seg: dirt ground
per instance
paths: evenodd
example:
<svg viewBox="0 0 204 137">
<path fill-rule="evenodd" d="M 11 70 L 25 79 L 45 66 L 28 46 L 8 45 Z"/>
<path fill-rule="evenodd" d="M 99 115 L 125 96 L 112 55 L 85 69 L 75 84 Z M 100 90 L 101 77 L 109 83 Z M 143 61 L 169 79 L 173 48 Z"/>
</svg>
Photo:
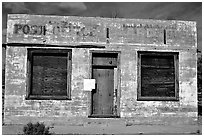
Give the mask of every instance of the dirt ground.
<svg viewBox="0 0 204 137">
<path fill-rule="evenodd" d="M 148 135 L 157 135 L 155 134 L 162 135 L 172 135 L 176 134 L 183 135 L 202 134 L 202 126 L 200 125 L 177 125 L 173 126 L 167 125 L 133 125 L 129 126 L 113 125 L 104 125 L 92 126 L 94 125 L 86 126 L 63 126 L 57 125 L 50 129 L 51 133 L 59 135 L 85 135 L 136 135 L 141 134 Z M 2 127 L 2 134 L 5 135 L 16 135 L 23 134 L 23 125 L 5 125 L 3 126 Z"/>
</svg>

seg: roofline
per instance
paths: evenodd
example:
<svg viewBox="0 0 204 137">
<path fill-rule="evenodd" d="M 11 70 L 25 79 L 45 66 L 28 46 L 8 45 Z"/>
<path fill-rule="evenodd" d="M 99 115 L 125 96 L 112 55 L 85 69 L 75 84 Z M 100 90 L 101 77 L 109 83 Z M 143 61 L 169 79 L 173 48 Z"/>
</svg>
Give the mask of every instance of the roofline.
<svg viewBox="0 0 204 137">
<path fill-rule="evenodd" d="M 157 19 L 145 19 L 129 18 L 116 18 L 100 17 L 98 16 L 94 17 L 78 16 L 71 16 L 55 15 L 50 15 L 34 14 L 9 14 L 7 15 L 8 17 L 13 15 L 24 16 L 39 16 L 54 17 L 65 17 L 80 18 L 87 18 L 94 19 L 98 18 L 99 19 L 114 20 L 119 20 L 123 21 L 121 20 L 136 21 L 149 21 L 153 20 L 151 21 L 155 21 L 158 22 L 156 21 L 164 22 L 168 21 L 175 22 L 183 22 L 196 23 L 196 21 L 180 20 L 173 20 Z"/>
</svg>

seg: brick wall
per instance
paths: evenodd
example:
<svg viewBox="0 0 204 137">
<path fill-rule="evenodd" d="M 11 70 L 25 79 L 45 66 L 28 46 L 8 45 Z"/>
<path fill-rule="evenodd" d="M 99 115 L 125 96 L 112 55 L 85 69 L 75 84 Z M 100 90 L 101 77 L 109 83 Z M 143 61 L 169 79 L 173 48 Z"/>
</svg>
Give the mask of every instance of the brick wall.
<svg viewBox="0 0 204 137">
<path fill-rule="evenodd" d="M 117 19 L 95 18 L 48 16 L 10 15 L 8 18 L 8 31 L 7 39 L 8 45 L 6 49 L 6 70 L 5 81 L 6 85 L 5 90 L 5 102 L 4 119 L 5 123 L 24 123 L 37 120 L 51 121 L 59 118 L 70 120 L 82 118 L 86 119 L 90 113 L 91 100 L 90 99 L 91 94 L 87 91 L 83 91 L 83 79 L 90 78 L 90 50 L 114 50 L 121 51 L 121 81 L 120 115 L 122 118 L 155 117 L 184 117 L 191 118 L 197 116 L 197 57 L 196 50 L 197 46 L 196 41 L 196 27 L 194 22 L 176 21 L 139 20 L 129 19 Z M 27 48 L 49 48 L 72 49 L 72 65 L 71 100 L 25 100 L 26 93 L 27 71 Z M 179 101 L 137 101 L 137 51 L 152 51 L 179 52 Z M 46 27 L 45 35 L 32 32 L 28 32 L 28 27 L 36 24 L 39 26 Z M 72 22 L 73 28 L 66 29 L 62 27 L 58 30 L 54 27 L 58 26 L 62 26 L 67 23 Z M 17 43 L 22 46 L 13 46 L 8 43 Z M 82 47 L 87 45 L 100 47 L 100 49 L 95 47 Z M 36 44 L 49 44 L 45 47 Z M 32 42 L 33 46 L 25 45 Z M 15 24 L 22 24 L 16 28 Z M 166 35 L 162 35 L 166 29 Z M 24 24 L 28 24 L 27 28 Z"/>
</svg>

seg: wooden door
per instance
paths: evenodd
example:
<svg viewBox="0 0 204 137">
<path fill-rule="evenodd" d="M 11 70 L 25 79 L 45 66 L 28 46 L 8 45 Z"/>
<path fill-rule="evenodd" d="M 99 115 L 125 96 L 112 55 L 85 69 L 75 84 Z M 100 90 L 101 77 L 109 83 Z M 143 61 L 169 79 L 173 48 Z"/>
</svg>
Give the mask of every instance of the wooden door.
<svg viewBox="0 0 204 137">
<path fill-rule="evenodd" d="M 102 115 L 112 115 L 113 113 L 113 100 L 114 82 L 114 69 L 106 69 L 96 68 L 94 69 L 93 70 L 93 78 L 96 79 L 96 89 L 94 93 L 93 91 L 93 114 Z"/>
<path fill-rule="evenodd" d="M 92 115 L 103 117 L 109 116 L 113 116 L 114 114 L 114 68 L 117 68 L 117 54 L 97 53 L 99 54 L 93 54 L 92 67 L 92 78 L 96 80 L 96 87 L 92 92 Z"/>
</svg>

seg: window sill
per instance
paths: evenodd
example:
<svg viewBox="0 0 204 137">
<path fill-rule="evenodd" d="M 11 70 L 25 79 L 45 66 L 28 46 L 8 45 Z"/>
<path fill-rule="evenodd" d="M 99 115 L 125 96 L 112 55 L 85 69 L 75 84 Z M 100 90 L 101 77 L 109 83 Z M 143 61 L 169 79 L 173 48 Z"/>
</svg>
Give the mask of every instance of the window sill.
<svg viewBox="0 0 204 137">
<path fill-rule="evenodd" d="M 179 101 L 179 99 L 175 97 L 138 97 L 137 101 Z"/>
<path fill-rule="evenodd" d="M 28 97 L 26 97 L 26 100 L 71 100 L 71 98 L 67 96 L 46 96 L 40 95 L 42 96 L 37 95 L 39 96 L 35 95 L 31 95 Z"/>
</svg>

